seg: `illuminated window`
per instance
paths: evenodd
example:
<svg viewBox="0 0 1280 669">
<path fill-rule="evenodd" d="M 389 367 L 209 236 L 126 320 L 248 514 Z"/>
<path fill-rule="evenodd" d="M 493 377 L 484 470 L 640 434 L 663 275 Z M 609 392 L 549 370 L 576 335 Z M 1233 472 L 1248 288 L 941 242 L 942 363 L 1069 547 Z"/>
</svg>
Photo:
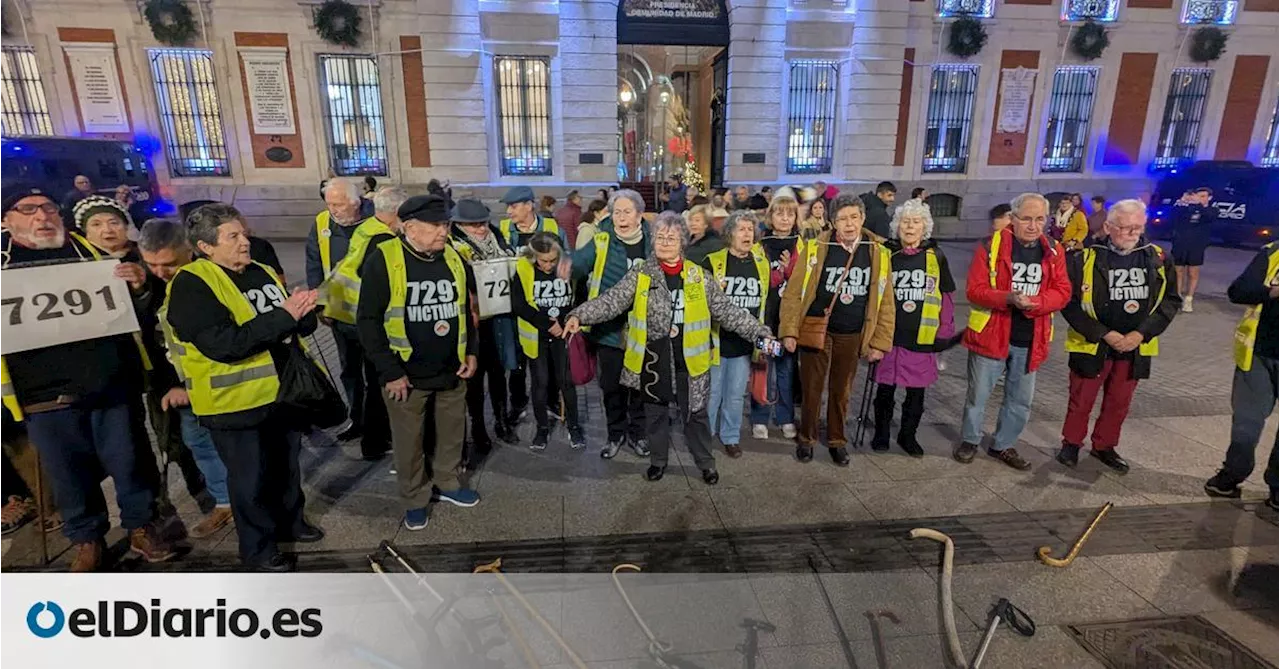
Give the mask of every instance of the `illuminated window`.
<svg viewBox="0 0 1280 669">
<path fill-rule="evenodd" d="M 1280 107 L 1273 109 L 1273 115 L 1271 120 L 1263 153 L 1260 161 L 1262 166 L 1267 167 L 1275 167 L 1280 166 L 1280 146 L 1278 146 L 1278 139 L 1280 139 L 1280 129 L 1278 129 L 1278 116 L 1280 116 Z"/>
<path fill-rule="evenodd" d="M 530 57 L 499 56 L 494 58 L 496 74 L 501 168 L 502 175 L 552 175 L 549 64 L 546 58 Z"/>
<path fill-rule="evenodd" d="M 173 176 L 230 176 L 229 168 L 211 50 L 161 48 L 148 50 L 164 141 L 164 150 Z"/>
<path fill-rule="evenodd" d="M 1095 67 L 1058 67 L 1054 75 L 1052 92 L 1049 102 L 1049 115 L 1045 131 L 1045 141 L 1040 168 L 1045 172 L 1081 172 L 1099 69 Z"/>
<path fill-rule="evenodd" d="M 790 64 L 789 111 L 787 162 L 787 174 L 823 174 L 831 172 L 833 159 L 838 82 L 838 64 L 830 61 L 795 61 Z"/>
<path fill-rule="evenodd" d="M 1212 76 L 1212 70 L 1200 68 L 1175 68 L 1171 75 L 1169 89 L 1166 100 L 1155 161 L 1155 167 L 1171 167 L 1187 160 L 1195 160 L 1200 131 Z"/>
<path fill-rule="evenodd" d="M 1063 8 L 1062 19 L 1068 21 L 1076 21 L 1093 20 L 1101 22 L 1115 22 L 1118 14 L 1119 0 L 1063 0 Z"/>
<path fill-rule="evenodd" d="M 319 55 L 322 97 L 325 109 L 325 125 L 334 173 L 340 176 L 355 175 L 386 175 L 388 168 L 381 95 L 377 61 L 375 57 L 366 55 Z"/>
<path fill-rule="evenodd" d="M 1185 0 L 1181 19 L 1182 23 L 1191 24 L 1208 24 L 1229 25 L 1234 24 L 1239 10 L 1240 0 Z"/>
<path fill-rule="evenodd" d="M 961 65 L 948 64 L 935 66 L 932 71 L 927 112 L 927 123 L 922 171 L 963 173 L 966 169 L 972 128 L 973 107 L 979 72 L 977 65 Z"/>
<path fill-rule="evenodd" d="M 0 81 L 3 85 L 0 133 L 6 136 L 29 135 L 52 135 L 53 131 L 48 107 L 34 51 L 31 47 L 18 47 L 4 46 L 0 63 Z"/>
<path fill-rule="evenodd" d="M 937 13 L 939 17 L 958 17 L 965 16 L 979 18 L 992 18 L 995 0 L 937 0 Z"/>
</svg>

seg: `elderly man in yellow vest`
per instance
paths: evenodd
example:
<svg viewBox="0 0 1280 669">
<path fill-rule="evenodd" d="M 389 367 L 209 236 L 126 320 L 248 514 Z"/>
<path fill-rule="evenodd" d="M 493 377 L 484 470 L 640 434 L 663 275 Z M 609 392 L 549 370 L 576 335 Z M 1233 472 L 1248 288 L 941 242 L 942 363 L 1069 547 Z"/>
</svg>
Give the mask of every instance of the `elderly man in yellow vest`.
<svg viewBox="0 0 1280 669">
<path fill-rule="evenodd" d="M 296 290 L 289 296 L 272 269 L 249 259 L 249 240 L 241 213 L 229 204 L 209 204 L 188 215 L 188 238 L 202 257 L 181 268 L 170 282 L 166 311 L 176 345 L 185 351 L 178 361 L 188 384 L 188 403 L 201 424 L 208 429 L 227 471 L 227 481 L 242 561 L 249 569 L 273 572 L 292 571 L 295 561 L 278 550 L 279 542 L 314 542 L 323 539 L 323 531 L 305 521 L 300 465 L 301 431 L 310 426 L 275 403 L 281 385 L 278 375 L 298 337 L 311 334 L 316 329 L 316 290 Z"/>
<path fill-rule="evenodd" d="M 383 242 L 369 254 L 364 270 L 358 309 L 358 330 L 365 350 L 375 366 L 389 415 L 399 490 L 405 507 L 404 528 L 415 531 L 427 528 L 429 503 L 438 500 L 462 507 L 476 506 L 480 496 L 459 481 L 466 416 L 465 381 L 475 373 L 478 338 L 472 311 L 476 281 L 469 267 L 449 244 L 450 220 L 448 203 L 439 195 L 411 196 L 397 212 L 403 223 L 403 236 Z M 429 463 L 424 454 L 424 437 L 435 446 Z"/>
<path fill-rule="evenodd" d="M 1070 327 L 1065 345 L 1069 355 L 1069 396 L 1058 461 L 1067 467 L 1077 467 L 1079 451 L 1088 432 L 1089 418 L 1098 395 L 1102 395 L 1101 408 L 1093 428 L 1090 454 L 1120 474 L 1128 473 L 1129 465 L 1116 451 L 1134 393 L 1140 380 L 1149 378 L 1152 361 L 1159 353 L 1158 337 L 1165 331 L 1182 305 L 1171 258 L 1145 237 L 1146 207 L 1140 200 L 1128 199 L 1117 202 L 1108 213 L 1104 229 L 1107 237 L 1069 258 L 1067 268 L 1072 287 L 1072 296 L 1062 313 Z"/>
<path fill-rule="evenodd" d="M 1278 394 L 1278 340 L 1277 326 L 1280 301 L 1280 247 L 1274 241 L 1261 249 L 1242 273 L 1228 288 L 1228 297 L 1233 304 L 1249 305 L 1236 330 L 1234 351 L 1235 367 L 1232 390 L 1232 423 L 1229 446 L 1221 470 L 1203 486 L 1209 496 L 1235 498 L 1241 497 L 1240 485 L 1251 475 L 1255 465 L 1255 453 L 1269 416 L 1275 410 Z M 1263 479 L 1269 488 L 1267 503 L 1273 511 L 1277 509 L 1277 444 L 1274 440 Z"/>
</svg>

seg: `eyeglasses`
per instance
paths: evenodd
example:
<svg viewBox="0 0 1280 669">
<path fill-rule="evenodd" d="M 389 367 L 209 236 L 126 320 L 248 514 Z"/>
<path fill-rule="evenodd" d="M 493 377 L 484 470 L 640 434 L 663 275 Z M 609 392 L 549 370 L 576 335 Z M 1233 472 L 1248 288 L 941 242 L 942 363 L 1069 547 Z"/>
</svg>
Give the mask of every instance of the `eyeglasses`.
<svg viewBox="0 0 1280 669">
<path fill-rule="evenodd" d="M 677 245 L 681 243 L 681 238 L 674 236 L 656 236 L 654 241 L 655 245 L 661 244 L 666 245 Z"/>
<path fill-rule="evenodd" d="M 1111 230 L 1117 233 L 1129 235 L 1142 233 L 1145 229 L 1145 225 L 1133 225 L 1129 226 L 1111 226 Z"/>
<path fill-rule="evenodd" d="M 41 204 L 29 204 L 15 205 L 12 209 L 24 215 L 34 215 L 38 210 L 50 215 L 60 213 L 60 208 L 57 204 L 50 202 L 46 202 Z"/>
<path fill-rule="evenodd" d="M 1047 222 L 1047 217 L 1043 216 L 1033 217 L 1025 217 L 1016 215 L 1012 216 L 1017 220 L 1024 223 L 1030 223 L 1034 222 L 1042 225 Z"/>
<path fill-rule="evenodd" d="M 845 224 L 864 221 L 863 217 L 847 216 L 843 217 L 838 217 L 833 221 L 838 224 Z"/>
</svg>

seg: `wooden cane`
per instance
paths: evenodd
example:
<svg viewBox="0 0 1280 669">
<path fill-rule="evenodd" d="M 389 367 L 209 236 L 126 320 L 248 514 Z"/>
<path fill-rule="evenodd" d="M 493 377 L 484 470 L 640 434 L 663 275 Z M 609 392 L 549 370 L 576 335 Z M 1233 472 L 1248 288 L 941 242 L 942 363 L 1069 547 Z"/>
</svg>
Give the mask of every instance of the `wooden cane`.
<svg viewBox="0 0 1280 669">
<path fill-rule="evenodd" d="M 1113 506 L 1113 502 L 1107 502 L 1100 509 L 1090 524 L 1076 541 L 1067 555 L 1063 558 L 1057 558 L 1051 557 L 1052 548 L 1047 545 L 1040 547 L 1037 552 L 1039 559 L 1046 565 L 1059 568 L 1063 568 L 1069 566 L 1079 554 L 1084 544 Z"/>
</svg>

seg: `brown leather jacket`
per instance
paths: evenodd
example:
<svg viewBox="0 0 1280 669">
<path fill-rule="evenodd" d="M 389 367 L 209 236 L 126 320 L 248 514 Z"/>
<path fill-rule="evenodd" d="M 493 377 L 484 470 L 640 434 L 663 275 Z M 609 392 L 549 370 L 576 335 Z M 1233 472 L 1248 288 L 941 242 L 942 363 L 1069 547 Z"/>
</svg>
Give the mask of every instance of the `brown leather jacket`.
<svg viewBox="0 0 1280 669">
<path fill-rule="evenodd" d="M 860 356 L 873 349 L 887 353 L 892 349 L 896 310 L 894 292 L 890 284 L 892 269 L 890 265 L 882 262 L 881 253 L 883 239 L 864 228 L 860 244 L 871 244 L 871 279 L 867 297 L 868 301 L 862 335 Z M 816 280 L 820 275 L 834 231 L 826 231 L 803 246 L 803 254 L 797 261 L 796 269 L 783 292 L 780 310 L 779 337 L 798 337 L 801 320 L 808 312 L 817 292 Z M 815 284 L 806 288 L 805 274 L 809 272 L 809 283 Z M 880 292 L 884 292 L 884 298 L 880 299 Z M 879 309 L 874 307 L 879 299 Z"/>
</svg>

